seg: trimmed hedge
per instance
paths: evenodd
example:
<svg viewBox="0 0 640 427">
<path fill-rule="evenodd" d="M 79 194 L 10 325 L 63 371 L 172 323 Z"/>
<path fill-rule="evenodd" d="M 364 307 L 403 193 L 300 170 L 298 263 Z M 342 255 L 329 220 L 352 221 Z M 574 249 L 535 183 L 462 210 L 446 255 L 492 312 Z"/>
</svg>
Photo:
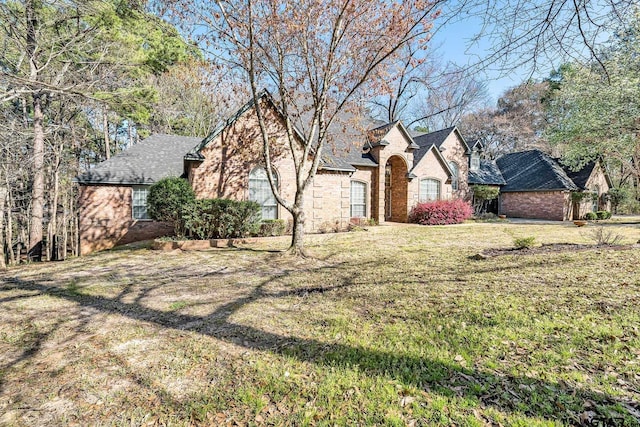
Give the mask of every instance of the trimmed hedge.
<svg viewBox="0 0 640 427">
<path fill-rule="evenodd" d="M 257 235 L 262 237 L 267 236 L 280 236 L 284 235 L 286 228 L 286 222 L 282 219 L 270 219 L 268 220 L 263 220 L 260 225 Z"/>
<path fill-rule="evenodd" d="M 473 210 L 469 203 L 458 199 L 454 200 L 445 200 L 430 202 L 420 203 L 413 207 L 409 215 L 409 222 L 425 225 L 437 225 L 458 224 L 472 217 Z"/>
<path fill-rule="evenodd" d="M 256 234 L 260 227 L 261 215 L 261 209 L 259 204 L 249 201 L 238 201 L 226 199 L 200 199 L 183 206 L 182 217 L 187 234 L 198 239 L 237 238 Z"/>
</svg>

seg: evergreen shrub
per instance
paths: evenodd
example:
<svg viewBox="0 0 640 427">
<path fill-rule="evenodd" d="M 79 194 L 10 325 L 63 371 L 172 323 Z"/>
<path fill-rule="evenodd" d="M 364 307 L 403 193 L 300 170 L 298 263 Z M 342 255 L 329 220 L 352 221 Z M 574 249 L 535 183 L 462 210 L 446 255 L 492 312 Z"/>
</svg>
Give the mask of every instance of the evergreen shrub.
<svg viewBox="0 0 640 427">
<path fill-rule="evenodd" d="M 260 205 L 251 201 L 238 201 L 226 199 L 200 199 L 192 202 L 184 207 L 182 216 L 187 233 L 197 239 L 238 238 L 256 234 L 260 227 L 261 215 Z"/>
</svg>

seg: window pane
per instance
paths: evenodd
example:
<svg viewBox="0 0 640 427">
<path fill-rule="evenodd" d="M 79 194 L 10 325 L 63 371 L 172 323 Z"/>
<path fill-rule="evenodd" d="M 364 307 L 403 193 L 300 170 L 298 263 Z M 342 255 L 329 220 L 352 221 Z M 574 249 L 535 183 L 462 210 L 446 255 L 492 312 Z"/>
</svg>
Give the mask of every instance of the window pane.
<svg viewBox="0 0 640 427">
<path fill-rule="evenodd" d="M 351 181 L 351 192 L 350 217 L 366 217 L 366 184 L 362 182 L 356 181 Z"/>
<path fill-rule="evenodd" d="M 277 219 L 277 206 L 263 206 L 262 209 L 262 219 Z"/>
<path fill-rule="evenodd" d="M 147 205 L 148 187 L 143 187 L 139 186 L 137 187 L 132 187 L 132 217 L 135 219 L 150 219 L 147 212 Z"/>
<path fill-rule="evenodd" d="M 459 168 L 457 163 L 453 162 L 449 162 L 449 166 L 452 172 L 451 182 L 453 191 L 454 190 L 458 190 L 459 174 Z"/>
<path fill-rule="evenodd" d="M 277 219 L 277 202 L 269 184 L 268 177 L 265 169 L 261 168 L 254 168 L 249 175 L 249 200 L 254 201 L 261 205 L 262 209 L 262 219 Z M 278 184 L 277 178 L 274 174 L 275 186 Z"/>
<path fill-rule="evenodd" d="M 419 198 L 421 202 L 431 201 L 440 199 L 440 181 L 433 179 L 424 179 L 420 181 L 420 193 Z"/>
</svg>

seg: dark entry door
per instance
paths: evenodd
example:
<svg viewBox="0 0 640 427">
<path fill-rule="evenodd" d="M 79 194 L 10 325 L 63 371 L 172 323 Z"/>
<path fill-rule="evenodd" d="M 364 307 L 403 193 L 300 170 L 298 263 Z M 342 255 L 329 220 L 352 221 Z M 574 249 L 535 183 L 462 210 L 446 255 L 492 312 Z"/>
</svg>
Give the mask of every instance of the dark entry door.
<svg viewBox="0 0 640 427">
<path fill-rule="evenodd" d="M 392 214 L 391 191 L 391 166 L 388 162 L 385 167 L 385 220 L 390 222 Z"/>
</svg>

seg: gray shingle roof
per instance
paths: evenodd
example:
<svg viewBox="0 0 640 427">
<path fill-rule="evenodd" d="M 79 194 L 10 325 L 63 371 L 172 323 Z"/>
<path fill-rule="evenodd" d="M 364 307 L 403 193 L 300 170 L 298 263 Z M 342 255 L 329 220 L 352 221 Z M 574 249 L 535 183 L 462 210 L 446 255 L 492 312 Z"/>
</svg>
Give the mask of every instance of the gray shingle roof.
<svg viewBox="0 0 640 427">
<path fill-rule="evenodd" d="M 364 153 L 361 147 L 360 140 L 356 140 L 352 142 L 341 140 L 336 140 L 324 146 L 321 169 L 332 170 L 355 171 L 355 166 L 374 167 L 379 165 L 370 154 Z"/>
<path fill-rule="evenodd" d="M 413 137 L 413 139 L 420 148 L 414 151 L 414 166 L 418 164 L 423 157 L 428 152 L 432 145 L 439 149 L 451 133 L 458 130 L 455 126 L 454 126 L 433 132 L 423 134 Z M 463 143 L 467 151 L 469 150 L 463 138 Z"/>
<path fill-rule="evenodd" d="M 415 142 L 422 147 L 425 146 L 435 145 L 438 149 L 443 144 L 446 139 L 454 130 L 455 126 L 451 127 L 432 132 L 419 135 L 414 137 Z"/>
<path fill-rule="evenodd" d="M 372 123 L 370 119 L 355 114 L 349 111 L 343 111 L 334 121 L 329 128 L 329 134 L 323 150 L 321 169 L 330 170 L 355 171 L 355 166 L 376 167 L 377 163 L 370 154 L 364 152 L 363 149 L 368 136 L 366 129 L 371 127 Z"/>
<path fill-rule="evenodd" d="M 495 160 L 507 184 L 501 188 L 501 192 L 534 191 L 569 190 L 576 191 L 578 188 L 568 176 L 560 164 L 549 156 L 538 150 L 529 150 L 529 151 L 507 154 Z"/>
<path fill-rule="evenodd" d="M 468 183 L 478 185 L 506 185 L 506 182 L 495 162 L 493 161 L 481 159 L 480 162 L 480 168 L 475 171 L 469 171 L 468 178 Z"/>
<path fill-rule="evenodd" d="M 184 167 L 183 162 L 184 155 L 201 142 L 201 138 L 178 136 L 174 135 L 154 134 L 110 159 L 99 164 L 76 178 L 77 182 L 83 184 L 152 184 L 163 178 L 170 176 L 182 176 Z"/>
<path fill-rule="evenodd" d="M 584 166 L 583 168 L 577 171 L 571 171 L 568 167 L 564 166 L 563 167 L 567 175 L 576 185 L 580 190 L 586 190 L 586 184 L 594 169 L 597 162 L 593 161 Z"/>
</svg>

